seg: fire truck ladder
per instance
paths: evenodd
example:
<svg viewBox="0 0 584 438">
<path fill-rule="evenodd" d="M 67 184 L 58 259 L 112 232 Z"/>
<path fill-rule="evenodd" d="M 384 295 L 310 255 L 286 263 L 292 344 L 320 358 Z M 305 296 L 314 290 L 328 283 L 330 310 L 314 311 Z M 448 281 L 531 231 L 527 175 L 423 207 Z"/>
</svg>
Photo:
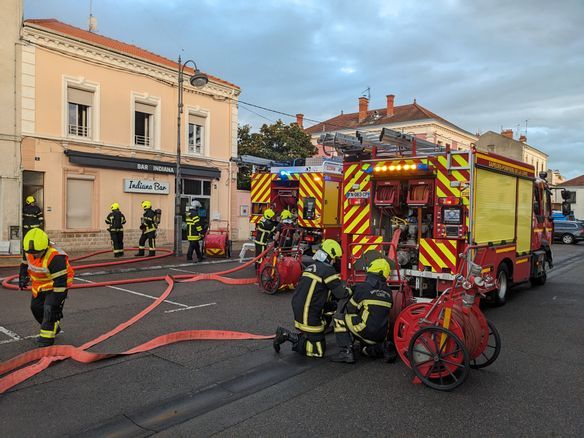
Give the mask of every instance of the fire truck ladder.
<svg viewBox="0 0 584 438">
<path fill-rule="evenodd" d="M 381 146 L 377 146 L 378 148 L 377 155 L 385 154 L 396 156 L 427 156 L 441 154 L 445 153 L 445 148 L 425 140 L 419 139 L 412 135 L 403 133 L 393 130 L 384 127 L 378 137 Z"/>
</svg>

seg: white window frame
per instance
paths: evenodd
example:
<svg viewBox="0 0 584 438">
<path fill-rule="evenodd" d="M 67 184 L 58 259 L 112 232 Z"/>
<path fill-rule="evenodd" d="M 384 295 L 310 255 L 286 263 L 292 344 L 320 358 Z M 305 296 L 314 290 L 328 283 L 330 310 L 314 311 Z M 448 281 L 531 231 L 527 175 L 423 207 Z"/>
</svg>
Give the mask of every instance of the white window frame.
<svg viewBox="0 0 584 438">
<path fill-rule="evenodd" d="M 184 140 L 183 144 L 186 145 L 184 154 L 195 157 L 206 157 L 210 156 L 210 141 L 211 119 L 210 111 L 199 106 L 185 106 L 186 109 L 183 118 L 185 127 L 184 132 Z M 205 123 L 203 126 L 203 134 L 202 139 L 201 152 L 199 153 L 189 150 L 190 146 L 189 143 L 189 115 L 200 117 L 205 119 Z"/>
<path fill-rule="evenodd" d="M 73 138 L 77 141 L 100 141 L 100 83 L 89 81 L 82 77 L 77 77 L 62 75 L 62 138 Z M 92 99 L 92 106 L 89 107 L 88 122 L 88 136 L 80 136 L 73 134 L 69 134 L 69 113 L 68 88 L 74 88 L 89 92 L 93 94 Z"/>
<path fill-rule="evenodd" d="M 161 140 L 161 112 L 162 114 L 161 100 L 159 97 L 151 96 L 147 93 L 131 92 L 130 105 L 131 116 L 130 119 L 130 136 L 129 143 L 132 148 L 143 150 L 160 150 Z M 139 103 L 151 106 L 155 108 L 153 116 L 152 127 L 153 131 L 152 138 L 152 144 L 147 146 L 145 145 L 137 145 L 135 141 L 135 125 L 136 103 Z"/>
</svg>

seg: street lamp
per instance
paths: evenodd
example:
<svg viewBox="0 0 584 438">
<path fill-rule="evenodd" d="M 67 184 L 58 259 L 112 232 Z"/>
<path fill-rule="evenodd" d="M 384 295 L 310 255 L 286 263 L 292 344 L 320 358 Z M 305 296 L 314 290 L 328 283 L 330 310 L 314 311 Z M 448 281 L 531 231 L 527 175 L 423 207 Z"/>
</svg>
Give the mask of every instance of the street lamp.
<svg viewBox="0 0 584 438">
<path fill-rule="evenodd" d="M 189 78 L 189 82 L 193 87 L 200 88 L 204 87 L 208 82 L 208 76 L 200 71 L 194 61 L 188 60 L 183 64 L 179 54 L 178 63 L 178 104 L 177 127 L 177 143 L 176 160 L 175 183 L 175 218 L 174 241 L 174 251 L 176 256 L 182 256 L 182 226 L 181 203 L 182 186 L 181 175 L 181 121 L 183 109 L 183 92 L 184 70 L 187 64 L 192 63 L 194 67 L 194 74 Z"/>
</svg>

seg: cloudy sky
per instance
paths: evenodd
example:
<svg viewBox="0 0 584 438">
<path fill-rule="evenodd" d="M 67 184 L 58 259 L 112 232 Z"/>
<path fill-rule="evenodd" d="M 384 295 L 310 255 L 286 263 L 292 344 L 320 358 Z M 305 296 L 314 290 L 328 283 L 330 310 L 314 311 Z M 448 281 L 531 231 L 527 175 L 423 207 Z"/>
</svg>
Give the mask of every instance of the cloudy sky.
<svg viewBox="0 0 584 438">
<path fill-rule="evenodd" d="M 277 0 L 93 0 L 93 14 L 98 18 L 98 33 L 134 44 L 172 59 L 181 56 L 194 59 L 202 70 L 237 84 L 242 88 L 241 100 L 289 114 L 303 113 L 308 119 L 325 120 L 342 112 L 357 112 L 357 98 L 370 86 L 370 108 L 384 108 L 386 94 L 396 94 L 396 105 L 417 102 L 446 119 L 471 132 L 499 131 L 505 127 L 523 135 L 527 126 L 528 143 L 550 154 L 549 165 L 569 178 L 584 174 L 584 29 L 584 0 Z M 24 0 L 25 18 L 55 18 L 81 28 L 87 27 L 90 0 Z M 294 119 L 240 104 L 240 123 L 250 123 L 254 128 L 281 118 L 288 123 Z"/>
</svg>

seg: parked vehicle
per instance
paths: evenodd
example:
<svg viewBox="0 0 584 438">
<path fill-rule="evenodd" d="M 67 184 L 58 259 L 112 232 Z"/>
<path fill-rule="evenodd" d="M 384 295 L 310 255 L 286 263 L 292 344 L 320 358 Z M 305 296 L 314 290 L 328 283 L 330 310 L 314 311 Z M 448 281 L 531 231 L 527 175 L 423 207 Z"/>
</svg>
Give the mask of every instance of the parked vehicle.
<svg viewBox="0 0 584 438">
<path fill-rule="evenodd" d="M 568 215 L 564 215 L 561 211 L 553 211 L 552 214 L 552 219 L 555 221 L 572 221 L 576 220 L 573 214 Z"/>
<path fill-rule="evenodd" d="M 553 236 L 555 240 L 559 240 L 563 243 L 568 244 L 572 244 L 584 240 L 584 223 L 580 221 L 554 221 L 554 231 Z"/>
</svg>

